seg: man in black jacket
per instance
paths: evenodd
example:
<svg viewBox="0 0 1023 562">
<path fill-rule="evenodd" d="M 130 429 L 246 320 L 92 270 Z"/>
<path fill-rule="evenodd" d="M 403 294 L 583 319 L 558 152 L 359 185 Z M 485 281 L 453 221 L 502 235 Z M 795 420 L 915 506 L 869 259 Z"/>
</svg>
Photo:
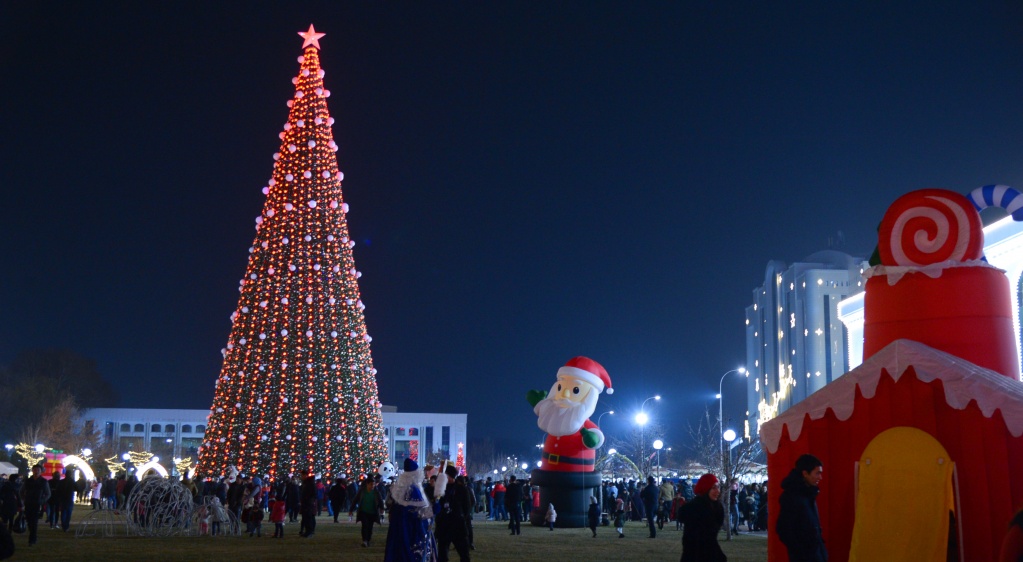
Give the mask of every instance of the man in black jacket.
<svg viewBox="0 0 1023 562">
<path fill-rule="evenodd" d="M 25 508 L 25 513 L 29 534 L 29 546 L 35 545 L 37 541 L 37 531 L 41 508 L 51 496 L 49 484 L 42 476 L 43 469 L 42 465 L 38 464 L 31 468 L 31 476 L 27 478 L 22 488 L 22 497 Z"/>
<path fill-rule="evenodd" d="M 435 491 L 440 495 L 435 498 L 435 534 L 437 542 L 438 562 L 448 562 L 450 545 L 454 545 L 459 556 L 460 562 L 470 562 L 467 520 L 469 519 L 470 502 L 467 487 L 456 484 L 455 480 L 458 475 L 458 469 L 453 465 L 448 465 L 445 469 L 446 480 L 444 485 L 437 484 L 439 489 Z"/>
<path fill-rule="evenodd" d="M 655 484 L 655 480 L 652 476 L 648 476 L 646 485 L 639 494 L 647 517 L 649 529 L 649 538 L 656 538 L 656 533 L 655 521 L 659 500 L 659 487 Z"/>
<path fill-rule="evenodd" d="M 795 467 L 781 483 L 782 493 L 779 499 L 779 514 L 776 527 L 779 539 L 784 543 L 788 550 L 790 562 L 827 562 L 827 557 L 816 502 L 823 469 L 821 461 L 813 455 L 805 454 L 797 459 Z"/>
<path fill-rule="evenodd" d="M 522 486 L 516 479 L 514 474 L 509 477 L 504 500 L 505 505 L 510 517 L 509 527 L 511 531 L 510 535 L 520 535 L 520 525 L 522 518 L 521 512 L 522 492 Z"/>
<path fill-rule="evenodd" d="M 304 478 L 301 485 L 300 492 L 300 507 L 301 519 L 299 535 L 306 538 L 313 537 L 316 525 L 316 517 L 319 510 L 318 506 L 316 484 L 315 477 L 310 469 L 306 469 Z"/>
</svg>

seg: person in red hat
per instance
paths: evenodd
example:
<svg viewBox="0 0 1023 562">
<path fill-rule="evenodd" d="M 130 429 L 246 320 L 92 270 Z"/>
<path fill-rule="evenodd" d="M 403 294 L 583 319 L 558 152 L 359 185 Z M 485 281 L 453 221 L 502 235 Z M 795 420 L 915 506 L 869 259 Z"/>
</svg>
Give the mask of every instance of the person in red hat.
<svg viewBox="0 0 1023 562">
<path fill-rule="evenodd" d="M 595 452 L 604 442 L 604 436 L 596 424 L 588 419 L 594 412 L 601 392 L 612 393 L 611 381 L 605 369 L 594 360 L 580 356 L 572 359 L 558 370 L 556 381 L 549 392 L 539 391 L 530 391 L 528 398 L 538 417 L 538 426 L 548 434 L 543 447 L 542 468 L 547 471 L 566 472 L 590 472 L 594 470 Z"/>
<path fill-rule="evenodd" d="M 679 520 L 684 526 L 683 530 L 681 562 L 723 562 L 727 560 L 717 541 L 717 536 L 723 524 L 725 510 L 719 501 L 720 489 L 718 478 L 709 472 L 700 477 L 693 489 L 695 495 L 694 499 L 684 504 L 679 511 Z"/>
</svg>

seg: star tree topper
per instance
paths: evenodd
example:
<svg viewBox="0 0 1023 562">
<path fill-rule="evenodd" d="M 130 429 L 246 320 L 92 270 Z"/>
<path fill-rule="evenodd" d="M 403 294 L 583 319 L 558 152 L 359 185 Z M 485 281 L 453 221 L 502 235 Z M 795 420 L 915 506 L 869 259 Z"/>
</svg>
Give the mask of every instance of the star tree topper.
<svg viewBox="0 0 1023 562">
<path fill-rule="evenodd" d="M 326 33 L 319 33 L 315 31 L 313 24 L 310 24 L 308 31 L 302 32 L 298 32 L 298 35 L 304 38 L 303 48 L 307 47 L 311 45 L 318 49 L 321 49 L 318 40 L 323 37 Z"/>
</svg>

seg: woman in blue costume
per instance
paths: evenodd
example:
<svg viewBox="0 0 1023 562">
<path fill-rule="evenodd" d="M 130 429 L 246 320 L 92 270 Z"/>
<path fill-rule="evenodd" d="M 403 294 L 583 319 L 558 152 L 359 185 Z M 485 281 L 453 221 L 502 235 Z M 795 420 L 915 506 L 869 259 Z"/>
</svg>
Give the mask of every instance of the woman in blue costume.
<svg viewBox="0 0 1023 562">
<path fill-rule="evenodd" d="M 425 496 L 422 486 L 424 474 L 413 459 L 405 459 L 403 472 L 391 487 L 388 500 L 389 522 L 384 562 L 434 562 L 436 558 L 436 543 L 431 528 L 433 513 L 429 500 Z"/>
</svg>

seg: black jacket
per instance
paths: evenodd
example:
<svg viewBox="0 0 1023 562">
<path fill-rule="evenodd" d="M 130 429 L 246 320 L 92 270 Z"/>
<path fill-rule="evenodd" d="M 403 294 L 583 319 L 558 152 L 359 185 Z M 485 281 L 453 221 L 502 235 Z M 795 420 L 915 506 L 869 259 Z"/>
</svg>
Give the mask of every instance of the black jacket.
<svg viewBox="0 0 1023 562">
<path fill-rule="evenodd" d="M 33 512 L 37 512 L 41 505 L 45 504 L 51 495 L 49 482 L 40 476 L 38 477 L 30 477 L 26 479 L 22 487 L 22 496 L 26 510 Z"/>
<path fill-rule="evenodd" d="M 522 501 L 523 493 L 521 482 L 517 481 L 507 484 L 504 502 L 506 507 L 513 507 Z"/>
<path fill-rule="evenodd" d="M 679 508 L 679 519 L 684 525 L 682 540 L 682 551 L 681 562 L 723 562 L 727 560 L 717 541 L 717 536 L 722 526 L 724 518 L 724 510 L 720 501 L 712 501 L 706 494 L 695 496 L 693 500 L 686 503 Z"/>
<path fill-rule="evenodd" d="M 776 528 L 779 539 L 787 546 L 790 562 L 827 562 L 827 557 L 816 502 L 819 489 L 806 483 L 799 469 L 794 469 L 781 483 L 782 493 L 779 499 L 779 512 Z"/>
</svg>

